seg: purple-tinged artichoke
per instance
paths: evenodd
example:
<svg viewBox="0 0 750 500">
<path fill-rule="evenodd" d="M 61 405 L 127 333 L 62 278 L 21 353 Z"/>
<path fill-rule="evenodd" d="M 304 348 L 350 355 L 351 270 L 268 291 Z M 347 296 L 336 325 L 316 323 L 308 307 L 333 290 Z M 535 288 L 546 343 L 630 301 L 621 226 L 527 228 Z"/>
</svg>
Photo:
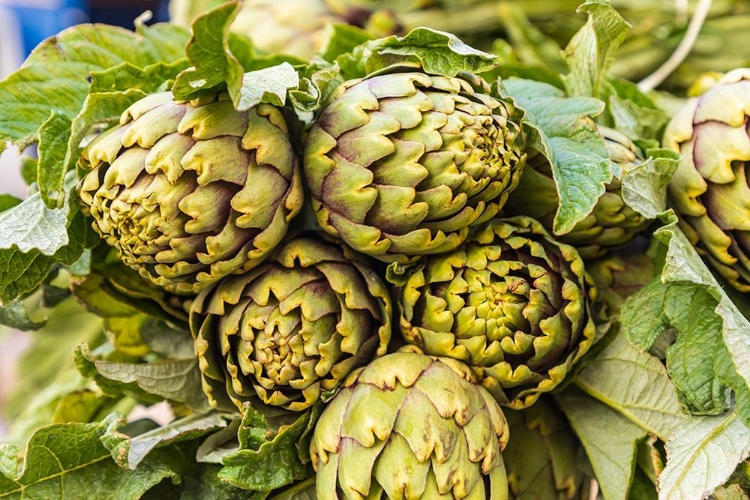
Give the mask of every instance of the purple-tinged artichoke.
<svg viewBox="0 0 750 500">
<path fill-rule="evenodd" d="M 516 120 L 516 110 L 508 102 L 491 97 L 486 83 L 478 77 L 466 74 L 452 78 L 413 72 L 392 72 L 344 83 L 335 92 L 318 117 L 307 138 L 304 162 L 305 173 L 318 222 L 325 231 L 342 239 L 354 249 L 386 262 L 410 262 L 421 256 L 453 250 L 468 237 L 471 228 L 495 216 L 517 184 L 525 161 L 523 132 Z"/>
<path fill-rule="evenodd" d="M 669 196 L 679 216 L 680 226 L 695 247 L 733 287 L 742 292 L 750 293 L 750 69 L 744 68 L 727 73 L 702 95 L 689 100 L 668 125 L 663 138 L 664 146 L 679 152 L 682 158 L 669 186 Z"/>
</svg>

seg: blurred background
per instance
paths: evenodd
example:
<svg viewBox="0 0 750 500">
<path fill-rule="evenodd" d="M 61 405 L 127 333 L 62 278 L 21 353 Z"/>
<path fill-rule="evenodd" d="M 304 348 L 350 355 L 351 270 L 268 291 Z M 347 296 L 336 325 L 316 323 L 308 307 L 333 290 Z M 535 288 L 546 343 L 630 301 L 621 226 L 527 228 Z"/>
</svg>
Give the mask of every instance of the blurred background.
<svg viewBox="0 0 750 500">
<path fill-rule="evenodd" d="M 152 11 L 153 16 L 149 23 L 168 21 L 168 0 L 0 0 L 0 80 L 5 78 L 21 65 L 26 56 L 43 40 L 72 25 L 90 22 L 117 25 L 132 30 L 134 20 L 146 10 Z M 0 326 L 0 441 L 5 435 L 9 424 L 3 420 L 5 403 L 14 384 L 17 362 L 30 343 L 27 334 Z M 10 146 L 0 157 L 0 191 L 23 199 L 26 195 L 26 187 L 21 178 L 18 166 L 18 151 Z"/>
</svg>

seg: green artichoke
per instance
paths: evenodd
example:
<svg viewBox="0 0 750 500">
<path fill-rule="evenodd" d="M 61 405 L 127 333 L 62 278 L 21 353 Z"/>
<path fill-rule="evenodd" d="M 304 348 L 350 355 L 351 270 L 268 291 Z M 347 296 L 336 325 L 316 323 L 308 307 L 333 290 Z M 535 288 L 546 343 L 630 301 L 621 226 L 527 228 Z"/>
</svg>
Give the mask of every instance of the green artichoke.
<svg viewBox="0 0 750 500">
<path fill-rule="evenodd" d="M 336 90 L 309 132 L 304 159 L 305 173 L 318 222 L 325 231 L 342 239 L 354 249 L 386 262 L 410 262 L 420 255 L 440 253 L 454 249 L 468 236 L 470 228 L 493 217 L 517 184 L 525 161 L 524 136 L 518 123 L 514 122 L 516 110 L 508 103 L 489 96 L 487 84 L 479 78 L 468 74 L 452 78 L 413 72 L 398 72 L 345 82 Z"/>
<path fill-rule="evenodd" d="M 320 50 L 325 40 L 325 23 L 343 20 L 328 12 L 322 0 L 285 0 L 281 2 L 274 0 L 245 0 L 237 16 L 230 29 L 234 32 L 246 35 L 251 38 L 256 47 L 270 53 L 282 52 L 307 59 Z"/>
<path fill-rule="evenodd" d="M 679 216 L 680 226 L 697 249 L 732 286 L 741 292 L 750 293 L 750 128 L 750 69 L 744 68 L 728 72 L 711 88 L 702 95 L 692 99 L 676 114 L 665 130 L 663 142 L 665 146 L 681 153 L 682 158 L 669 186 L 670 198 Z"/>
<path fill-rule="evenodd" d="M 447 254 L 427 258 L 425 263 L 405 268 L 398 277 L 403 285 L 396 292 L 400 328 L 406 342 L 417 345 L 430 355 L 449 357 L 463 361 L 471 367 L 480 383 L 502 404 L 518 409 L 530 406 L 543 394 L 555 388 L 592 344 L 596 333 L 588 300 L 594 298 L 596 292 L 584 270 L 583 260 L 573 247 L 554 240 L 539 222 L 527 217 L 495 219 L 482 226 L 463 246 Z"/>
<path fill-rule="evenodd" d="M 278 108 L 263 104 L 244 112 L 237 112 L 226 95 L 210 96 L 189 102 L 175 102 L 170 92 L 151 95 L 135 103 L 123 113 L 119 125 L 98 136 L 83 150 L 80 166 L 91 170 L 80 183 L 80 198 L 85 212 L 94 218 L 93 227 L 118 253 L 123 262 L 157 284 L 175 293 L 193 293 L 230 274 L 248 271 L 259 264 L 285 235 L 290 221 L 300 209 L 303 202 L 303 191 L 298 163 L 291 145 L 287 126 Z"/>
<path fill-rule="evenodd" d="M 363 258 L 344 246 L 309 234 L 296 237 L 286 242 L 264 263 L 249 273 L 225 278 L 216 285 L 201 292 L 193 303 L 190 312 L 190 325 L 203 378 L 204 391 L 213 406 L 221 408 L 241 407 L 244 401 L 260 400 L 265 404 L 300 412 L 320 400 L 327 400 L 351 371 L 386 353 L 391 334 L 391 300 L 384 284 Z"/>
<path fill-rule="evenodd" d="M 610 248 L 628 243 L 635 235 L 647 227 L 651 221 L 626 205 L 621 194 L 621 179 L 613 178 L 589 215 L 575 226 L 572 231 L 556 237 L 561 241 L 575 246 L 583 258 L 588 259 L 602 256 Z M 559 199 L 550 164 L 540 153 L 530 158 L 517 189 L 509 196 L 505 211 L 510 215 L 527 215 L 540 221 L 548 231 L 552 231 L 554 218 L 559 204 Z M 645 161 L 641 152 L 626 136 L 612 129 L 600 125 L 599 130 L 603 136 L 612 161 L 618 166 L 622 177 Z"/>
<path fill-rule="evenodd" d="M 501 452 L 508 438 L 508 427 L 502 412 L 490 395 L 476 384 L 470 371 L 463 364 L 450 359 L 432 358 L 416 352 L 398 352 L 378 359 L 348 378 L 344 387 L 324 411 L 315 429 L 310 448 L 313 465 L 317 471 L 317 496 L 322 499 L 494 499 L 508 499 L 508 486 Z"/>
</svg>

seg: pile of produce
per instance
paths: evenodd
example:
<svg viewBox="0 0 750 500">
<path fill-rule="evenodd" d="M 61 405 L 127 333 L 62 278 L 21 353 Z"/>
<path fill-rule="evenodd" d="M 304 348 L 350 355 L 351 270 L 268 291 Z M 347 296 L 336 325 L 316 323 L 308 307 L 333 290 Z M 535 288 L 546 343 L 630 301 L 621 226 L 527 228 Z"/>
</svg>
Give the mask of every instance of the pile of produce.
<svg viewBox="0 0 750 500">
<path fill-rule="evenodd" d="M 105 25 L 78 25 L 40 44 L 18 71 L 0 83 L 0 151 L 12 144 L 22 151 L 21 171 L 30 193 L 24 200 L 0 194 L 0 324 L 29 332 L 32 344 L 21 361 L 19 386 L 4 411 L 14 422 L 0 452 L 0 498 L 294 499 L 750 499 L 750 110 L 750 73 L 739 37 L 710 68 L 695 53 L 668 70 L 628 64 L 639 42 L 661 36 L 642 11 L 606 2 L 494 2 L 250 1 L 174 1 L 174 23 L 146 25 L 147 16 L 136 20 L 134 32 Z M 734 18 L 741 32 L 742 2 L 702 2 L 685 12 L 692 27 Z M 703 35 L 686 35 L 699 51 Z"/>
</svg>

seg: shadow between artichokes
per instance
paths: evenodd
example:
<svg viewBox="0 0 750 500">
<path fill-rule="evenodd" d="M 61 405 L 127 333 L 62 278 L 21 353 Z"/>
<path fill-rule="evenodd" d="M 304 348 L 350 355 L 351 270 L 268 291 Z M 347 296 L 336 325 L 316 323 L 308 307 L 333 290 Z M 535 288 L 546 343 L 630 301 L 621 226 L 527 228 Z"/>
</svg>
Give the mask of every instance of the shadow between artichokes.
<svg viewBox="0 0 750 500">
<path fill-rule="evenodd" d="M 530 406 L 544 393 L 551 391 L 562 381 L 577 361 L 588 351 L 597 333 L 588 302 L 596 297 L 596 290 L 584 269 L 583 260 L 572 246 L 554 240 L 539 222 L 528 217 L 493 220 L 480 227 L 461 247 L 452 252 L 428 258 L 423 262 L 401 270 L 404 274 L 394 275 L 395 265 L 389 269 L 389 280 L 400 282 L 395 292 L 400 328 L 406 342 L 417 345 L 429 355 L 450 357 L 467 363 L 474 372 L 480 384 L 492 394 L 500 404 L 519 409 Z"/>
<path fill-rule="evenodd" d="M 612 161 L 621 173 L 606 185 L 606 190 L 594 207 L 591 213 L 578 223 L 570 232 L 555 237 L 560 241 L 575 246 L 583 258 L 590 259 L 603 256 L 610 248 L 623 245 L 631 241 L 634 236 L 646 228 L 651 221 L 625 204 L 621 192 L 622 187 L 621 178 L 633 169 L 646 161 L 641 150 L 625 135 L 615 130 L 602 126 L 598 126 Z M 540 221 L 548 231 L 552 232 L 554 219 L 559 205 L 559 199 L 556 185 L 549 162 L 542 154 L 530 155 L 518 186 L 510 195 L 504 211 L 506 215 L 527 215 Z"/>
<path fill-rule="evenodd" d="M 679 225 L 694 246 L 733 287 L 742 292 L 750 293 L 750 178 L 749 174 L 750 166 L 750 68 L 742 68 L 727 73 L 702 95 L 692 99 L 675 115 L 665 130 L 663 145 L 680 153 L 682 158 L 669 186 L 670 198 L 679 217 Z"/>
<path fill-rule="evenodd" d="M 119 124 L 98 136 L 83 149 L 79 165 L 85 169 L 94 169 L 80 182 L 79 195 L 85 212 L 94 219 L 93 228 L 115 249 L 123 262 L 147 278 L 171 292 L 194 293 L 230 274 L 247 271 L 258 265 L 277 245 L 286 234 L 290 220 L 297 214 L 303 204 L 303 191 L 298 162 L 292 147 L 286 122 L 277 108 L 263 103 L 245 112 L 236 111 L 226 94 L 206 96 L 190 102 L 175 102 L 170 91 L 148 96 L 132 105 L 123 113 Z"/>
<path fill-rule="evenodd" d="M 319 401 L 327 401 L 350 372 L 386 352 L 391 335 L 392 304 L 386 286 L 363 258 L 341 244 L 323 239 L 322 235 L 307 233 L 288 240 L 265 262 L 252 271 L 241 275 L 226 277 L 216 285 L 201 292 L 191 305 L 190 325 L 202 374 L 203 388 L 212 406 L 223 409 L 242 408 L 243 402 L 258 402 L 293 411 L 303 411 Z"/>
<path fill-rule="evenodd" d="M 411 262 L 421 255 L 451 251 L 467 238 L 471 228 L 495 216 L 517 184 L 525 161 L 525 137 L 519 124 L 518 111 L 508 102 L 489 96 L 490 88 L 482 78 L 466 73 L 453 77 L 434 76 L 398 66 L 365 78 L 345 82 L 334 92 L 309 132 L 304 153 L 304 168 L 313 208 L 320 226 L 327 232 L 342 239 L 355 250 L 385 262 Z"/>
<path fill-rule="evenodd" d="M 508 440 L 508 425 L 500 408 L 488 392 L 478 385 L 473 374 L 464 364 L 452 359 L 429 357 L 411 348 L 379 358 L 349 376 L 342 389 L 323 412 L 316 426 L 310 446 L 310 454 L 316 472 L 317 496 L 322 499 L 374 499 L 397 498 L 507 500 L 508 484 L 501 452 Z"/>
</svg>

